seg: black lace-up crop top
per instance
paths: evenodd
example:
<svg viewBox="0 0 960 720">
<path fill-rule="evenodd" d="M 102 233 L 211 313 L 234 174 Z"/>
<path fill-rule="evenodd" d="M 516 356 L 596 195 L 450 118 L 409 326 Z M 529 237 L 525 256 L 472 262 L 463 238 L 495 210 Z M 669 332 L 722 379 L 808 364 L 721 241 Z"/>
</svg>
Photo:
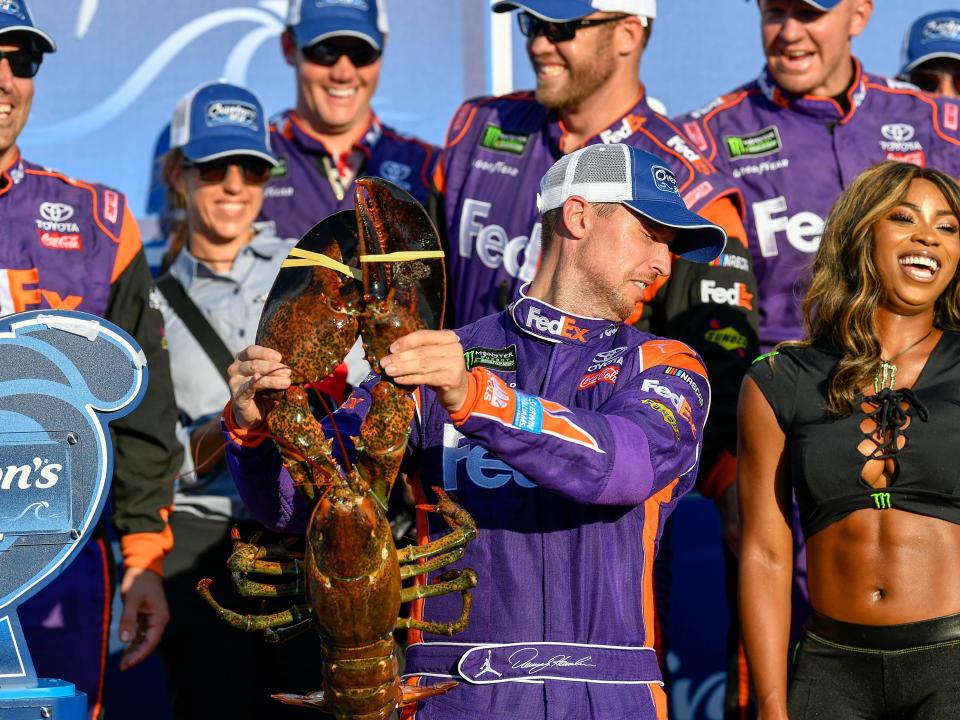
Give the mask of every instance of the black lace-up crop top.
<svg viewBox="0 0 960 720">
<path fill-rule="evenodd" d="M 960 449 L 954 437 L 960 427 L 960 334 L 944 331 L 912 389 L 884 390 L 857 403 L 854 414 L 834 419 L 825 414 L 828 379 L 840 357 L 838 353 L 819 347 L 783 349 L 772 358 L 772 364 L 765 358 L 754 363 L 748 373 L 763 392 L 787 438 L 791 478 L 800 511 L 803 530 L 807 537 L 859 509 L 883 510 L 895 508 L 960 524 Z M 865 464 L 868 460 L 893 458 L 895 470 L 887 487 L 873 488 L 860 477 Z M 885 442 L 865 443 L 870 449 L 865 454 L 859 447 L 870 434 L 861 431 L 861 424 L 868 416 L 881 431 Z"/>
</svg>

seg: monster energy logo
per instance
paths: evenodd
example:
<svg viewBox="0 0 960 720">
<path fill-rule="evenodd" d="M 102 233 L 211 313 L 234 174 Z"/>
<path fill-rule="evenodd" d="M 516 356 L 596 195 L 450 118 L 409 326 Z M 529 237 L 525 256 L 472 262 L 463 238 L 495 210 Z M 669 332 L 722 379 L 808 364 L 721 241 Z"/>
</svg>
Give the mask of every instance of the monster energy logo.
<svg viewBox="0 0 960 720">
<path fill-rule="evenodd" d="M 508 153 L 516 155 L 522 155 L 525 149 L 529 139 L 529 135 L 525 134 L 511 133 L 506 133 L 500 127 L 490 124 L 485 127 L 480 146 L 489 149 Z"/>
<path fill-rule="evenodd" d="M 736 159 L 747 157 L 757 157 L 776 153 L 783 147 L 776 126 L 770 126 L 755 133 L 737 136 L 729 136 L 724 138 L 730 159 Z"/>
<path fill-rule="evenodd" d="M 888 492 L 871 493 L 871 498 L 873 499 L 876 509 L 888 509 L 892 507 L 891 498 L 891 494 Z"/>
<path fill-rule="evenodd" d="M 505 348 L 471 348 L 464 352 L 465 367 L 469 371 L 477 367 L 482 367 L 503 372 L 515 372 L 517 366 L 516 345 L 511 345 Z"/>
</svg>

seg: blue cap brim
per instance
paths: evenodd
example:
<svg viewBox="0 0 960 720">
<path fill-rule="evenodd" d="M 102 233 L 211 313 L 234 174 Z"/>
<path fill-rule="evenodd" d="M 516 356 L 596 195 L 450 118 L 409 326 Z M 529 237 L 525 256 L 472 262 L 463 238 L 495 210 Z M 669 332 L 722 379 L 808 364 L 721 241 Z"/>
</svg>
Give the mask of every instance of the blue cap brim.
<svg viewBox="0 0 960 720">
<path fill-rule="evenodd" d="M 263 143 L 259 143 L 248 135 L 232 135 L 219 132 L 217 138 L 205 138 L 188 143 L 180 148 L 186 158 L 195 163 L 207 162 L 229 156 L 242 155 L 257 157 L 265 160 L 275 167 L 279 165 L 278 159 L 265 149 Z"/>
<path fill-rule="evenodd" d="M 323 17 L 303 21 L 294 28 L 294 33 L 300 47 L 305 47 L 329 38 L 347 36 L 356 37 L 369 43 L 377 49 L 382 49 L 384 40 L 383 33 L 363 15 L 359 15 L 356 11 L 343 11 L 333 8 L 324 10 Z"/>
<path fill-rule="evenodd" d="M 492 10 L 499 13 L 512 11 L 516 9 L 528 12 L 544 20 L 560 22 L 581 18 L 598 11 L 588 3 L 581 0 L 524 0 L 520 2 L 509 0 L 504 0 L 493 4 Z"/>
<path fill-rule="evenodd" d="M 920 65 L 930 60 L 942 58 L 948 58 L 960 61 L 960 44 L 955 42 L 948 44 L 952 46 L 948 49 L 938 49 L 932 48 L 923 54 L 912 60 L 900 70 L 900 74 L 905 75 Z M 942 45 L 948 45 L 946 42 Z"/>
<path fill-rule="evenodd" d="M 26 33 L 34 36 L 37 44 L 37 49 L 44 53 L 54 53 L 57 49 L 53 39 L 46 33 L 34 27 L 26 25 L 17 26 L 16 24 L 10 26 L 0 27 L 0 35 L 11 33 Z"/>
<path fill-rule="evenodd" d="M 815 7 L 825 12 L 827 12 L 835 8 L 843 0 L 805 0 L 806 3 Z"/>
<path fill-rule="evenodd" d="M 721 227 L 710 222 L 674 202 L 649 200 L 620 201 L 640 215 L 658 223 L 676 229 L 676 236 L 670 247 L 672 253 L 692 262 L 709 263 L 721 255 L 725 247 L 727 239 L 726 233 Z"/>
</svg>

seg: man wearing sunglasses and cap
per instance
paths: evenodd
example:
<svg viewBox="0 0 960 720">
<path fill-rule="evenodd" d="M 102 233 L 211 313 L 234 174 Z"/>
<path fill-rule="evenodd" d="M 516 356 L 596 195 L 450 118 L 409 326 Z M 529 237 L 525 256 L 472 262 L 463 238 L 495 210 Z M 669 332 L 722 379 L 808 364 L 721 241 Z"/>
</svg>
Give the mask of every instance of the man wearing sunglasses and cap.
<svg viewBox="0 0 960 720">
<path fill-rule="evenodd" d="M 402 385 L 420 386 L 409 451 L 419 508 L 436 499 L 431 486 L 445 487 L 473 515 L 479 531 L 456 566 L 475 569 L 477 576 L 468 628 L 452 637 L 411 630 L 405 665 L 407 692 L 453 678 L 460 683 L 448 692 L 403 709 L 402 718 L 437 719 L 550 718 L 667 720 L 666 700 L 653 643 L 654 608 L 652 566 L 665 519 L 696 476 L 711 391 L 702 361 L 686 344 L 637 330 L 626 322 L 648 289 L 670 274 L 675 257 L 706 264 L 721 256 L 726 238 L 722 228 L 687 209 L 679 193 L 679 180 L 660 158 L 624 144 L 594 144 L 560 158 L 538 184 L 544 250 L 536 276 L 508 309 L 452 331 L 417 331 L 398 340 L 380 363 L 383 373 Z M 261 442 L 263 422 L 257 391 L 289 387 L 281 356 L 273 350 L 251 345 L 231 367 L 232 402 L 225 410 L 228 464 L 253 516 L 268 527 L 287 532 L 303 532 L 313 508 L 295 492 L 289 474 L 281 469 L 272 488 L 262 468 L 280 468 L 275 444 Z M 413 618 L 448 621 L 459 616 L 462 600 L 458 593 L 427 598 L 410 609 Z M 335 416 L 340 427 L 356 427 L 369 407 L 374 378 L 360 386 Z M 449 531 L 440 517 L 419 509 L 418 525 L 433 538 Z M 308 705 L 312 697 L 286 699 Z M 463 360 L 466 348 L 480 349 Z"/>
<path fill-rule="evenodd" d="M 748 243 L 759 288 L 760 342 L 764 352 L 782 341 L 803 338 L 801 303 L 810 280 L 809 269 L 820 240 L 823 221 L 840 192 L 864 169 L 885 160 L 899 160 L 934 167 L 960 178 L 959 104 L 948 100 L 933 99 L 907 84 L 866 73 L 852 53 L 852 41 L 865 30 L 873 11 L 873 0 L 757 0 L 766 65 L 757 79 L 715 99 L 701 109 L 677 119 L 677 123 L 712 164 L 738 184 L 746 201 Z M 749 700 L 746 661 L 733 641 L 728 676 L 727 717 L 740 717 Z M 795 626 L 803 624 L 805 585 L 797 583 Z M 801 551 L 796 564 L 798 577 L 802 576 L 805 561 Z M 737 634 L 737 612 L 731 611 L 732 633 Z M 734 572 L 736 560 L 728 554 L 728 571 Z"/>
<path fill-rule="evenodd" d="M 906 34 L 903 51 L 903 66 L 900 72 L 900 78 L 911 83 L 926 92 L 940 95 L 947 98 L 960 99 L 960 10 L 944 10 L 923 15 L 913 23 Z"/>
<path fill-rule="evenodd" d="M 174 434 L 176 414 L 166 350 L 162 346 L 164 322 L 150 295 L 153 287 L 136 224 L 122 193 L 100 185 L 78 181 L 23 159 L 16 142 L 29 117 L 36 75 L 45 54 L 57 50 L 52 39 L 35 25 L 24 0 L 0 3 L 0 214 L 4 224 L 0 247 L 0 314 L 47 309 L 79 310 L 102 316 L 128 331 L 142 347 L 149 363 L 150 381 L 145 400 L 135 412 L 110 426 L 115 437 L 111 519 L 120 537 L 124 569 L 120 586 L 124 601 L 119 634 L 127 646 L 121 670 L 140 662 L 157 646 L 168 618 L 161 578 L 163 557 L 173 544 L 165 513 L 172 500 L 172 482 L 183 454 Z M 102 712 L 102 688 L 113 587 L 113 560 L 102 526 L 80 551 L 66 572 L 18 610 L 38 675 L 67 679 L 87 694 L 91 718 Z"/>
<path fill-rule="evenodd" d="M 324 216 L 353 207 L 352 182 L 361 175 L 380 176 L 404 188 L 420 201 L 427 202 L 431 176 L 439 150 L 415 138 L 402 136 L 380 122 L 370 107 L 379 79 L 387 30 L 386 0 L 290 0 L 286 31 L 280 36 L 285 59 L 296 71 L 296 107 L 283 113 L 271 129 L 271 142 L 281 164 L 265 191 L 261 219 L 274 221 L 280 237 L 300 237 Z"/>
</svg>

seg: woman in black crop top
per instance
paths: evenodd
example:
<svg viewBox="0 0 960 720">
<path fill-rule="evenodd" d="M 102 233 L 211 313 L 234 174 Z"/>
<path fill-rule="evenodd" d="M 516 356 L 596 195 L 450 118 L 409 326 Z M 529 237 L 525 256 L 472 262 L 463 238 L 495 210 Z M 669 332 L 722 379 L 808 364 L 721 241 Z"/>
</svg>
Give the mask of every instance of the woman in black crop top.
<svg viewBox="0 0 960 720">
<path fill-rule="evenodd" d="M 960 441 L 960 275 L 960 189 L 951 178 L 935 170 L 890 161 L 862 173 L 840 197 L 827 220 L 804 307 L 808 340 L 783 346 L 754 363 L 742 387 L 739 410 L 740 437 L 738 470 L 743 528 L 739 607 L 761 720 L 810 718 L 960 718 Z M 807 577 L 812 615 L 797 657 L 788 700 L 787 669 L 792 567 L 791 492 L 795 492 L 806 539 Z"/>
</svg>

